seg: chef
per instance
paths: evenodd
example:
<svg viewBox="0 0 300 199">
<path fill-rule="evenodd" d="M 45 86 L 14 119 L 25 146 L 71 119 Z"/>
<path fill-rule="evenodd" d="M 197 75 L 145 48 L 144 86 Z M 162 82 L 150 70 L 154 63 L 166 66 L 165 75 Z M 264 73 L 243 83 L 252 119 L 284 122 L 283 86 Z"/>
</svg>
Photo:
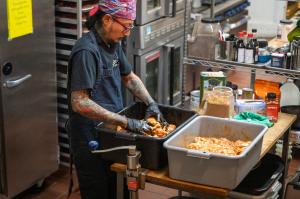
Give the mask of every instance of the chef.
<svg viewBox="0 0 300 199">
<path fill-rule="evenodd" d="M 96 132 L 95 127 L 100 121 L 120 126 L 132 132 L 139 133 L 149 130 L 150 128 L 144 120 L 138 120 L 120 115 L 116 113 L 123 109 L 122 91 L 121 86 L 122 84 L 137 98 L 147 105 L 147 109 L 145 115 L 146 119 L 153 116 L 160 120 L 161 116 L 160 110 L 155 102 L 149 94 L 141 80 L 132 72 L 132 68 L 122 50 L 120 42 L 123 38 L 129 36 L 136 17 L 136 0 L 100 0 L 97 6 L 92 9 L 87 20 L 87 27 L 90 31 L 77 41 L 73 49 L 69 60 L 68 97 L 70 115 L 69 130 L 71 138 L 71 147 L 78 178 L 80 191 L 82 199 L 114 199 L 116 183 L 114 173 L 110 171 L 111 162 L 102 159 L 100 155 L 92 154 L 91 151 L 98 149 L 101 144 Z"/>
</svg>

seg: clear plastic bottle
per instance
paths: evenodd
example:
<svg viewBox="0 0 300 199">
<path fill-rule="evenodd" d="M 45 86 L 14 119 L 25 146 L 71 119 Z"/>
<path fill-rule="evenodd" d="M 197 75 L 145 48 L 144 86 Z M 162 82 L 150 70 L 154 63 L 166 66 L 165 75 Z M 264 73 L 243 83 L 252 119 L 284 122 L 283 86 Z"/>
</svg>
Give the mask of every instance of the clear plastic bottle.
<svg viewBox="0 0 300 199">
<path fill-rule="evenodd" d="M 294 84 L 293 80 L 289 79 L 287 82 L 280 87 L 281 95 L 280 106 L 287 106 L 300 105 L 300 95 L 299 88 Z"/>
<path fill-rule="evenodd" d="M 220 32 L 222 30 L 219 21 L 220 20 L 208 18 L 203 18 L 202 17 L 201 22 L 197 21 L 194 26 L 194 31 L 193 29 L 192 37 L 189 42 L 189 55 L 194 57 L 198 57 L 210 59 L 214 59 L 218 56 L 218 52 L 219 48 L 218 48 Z M 205 48 L 199 48 L 199 46 L 205 46 Z"/>
</svg>

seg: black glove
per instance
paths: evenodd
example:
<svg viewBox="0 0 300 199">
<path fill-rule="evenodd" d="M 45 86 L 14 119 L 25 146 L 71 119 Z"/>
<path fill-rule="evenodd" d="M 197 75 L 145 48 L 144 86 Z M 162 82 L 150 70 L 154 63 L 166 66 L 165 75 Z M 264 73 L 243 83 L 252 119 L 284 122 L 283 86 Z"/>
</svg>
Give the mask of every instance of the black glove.
<svg viewBox="0 0 300 199">
<path fill-rule="evenodd" d="M 152 102 L 152 104 L 151 102 L 146 110 L 145 117 L 146 120 L 151 117 L 155 117 L 156 120 L 162 122 L 164 120 L 162 115 L 159 109 L 157 104 L 154 102 Z"/>
<path fill-rule="evenodd" d="M 128 117 L 128 121 L 126 129 L 135 133 L 142 134 L 146 132 L 151 130 L 151 127 L 145 122 L 147 121 L 133 119 L 129 118 Z"/>
</svg>

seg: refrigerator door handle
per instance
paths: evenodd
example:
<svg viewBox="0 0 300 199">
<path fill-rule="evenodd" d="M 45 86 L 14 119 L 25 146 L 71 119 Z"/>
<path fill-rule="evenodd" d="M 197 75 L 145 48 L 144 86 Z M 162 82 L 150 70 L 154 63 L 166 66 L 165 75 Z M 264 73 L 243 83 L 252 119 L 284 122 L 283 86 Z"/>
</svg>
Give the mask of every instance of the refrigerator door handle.
<svg viewBox="0 0 300 199">
<path fill-rule="evenodd" d="M 18 79 L 14 80 L 8 80 L 2 85 L 7 88 L 11 88 L 16 87 L 23 83 L 25 81 L 31 78 L 32 76 L 31 74 L 27 74 L 27 75 Z"/>
</svg>

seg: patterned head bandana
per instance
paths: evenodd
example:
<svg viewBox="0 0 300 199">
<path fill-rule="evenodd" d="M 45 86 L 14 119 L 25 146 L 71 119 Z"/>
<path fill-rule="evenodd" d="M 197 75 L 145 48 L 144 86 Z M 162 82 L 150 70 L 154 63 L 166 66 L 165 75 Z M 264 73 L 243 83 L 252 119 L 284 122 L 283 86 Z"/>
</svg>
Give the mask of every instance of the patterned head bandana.
<svg viewBox="0 0 300 199">
<path fill-rule="evenodd" d="M 136 0 L 100 0 L 98 5 L 93 8 L 90 12 L 89 15 L 92 16 L 99 10 L 103 11 L 104 13 L 109 14 L 115 17 L 118 17 L 131 20 L 135 20 L 136 16 Z"/>
</svg>

